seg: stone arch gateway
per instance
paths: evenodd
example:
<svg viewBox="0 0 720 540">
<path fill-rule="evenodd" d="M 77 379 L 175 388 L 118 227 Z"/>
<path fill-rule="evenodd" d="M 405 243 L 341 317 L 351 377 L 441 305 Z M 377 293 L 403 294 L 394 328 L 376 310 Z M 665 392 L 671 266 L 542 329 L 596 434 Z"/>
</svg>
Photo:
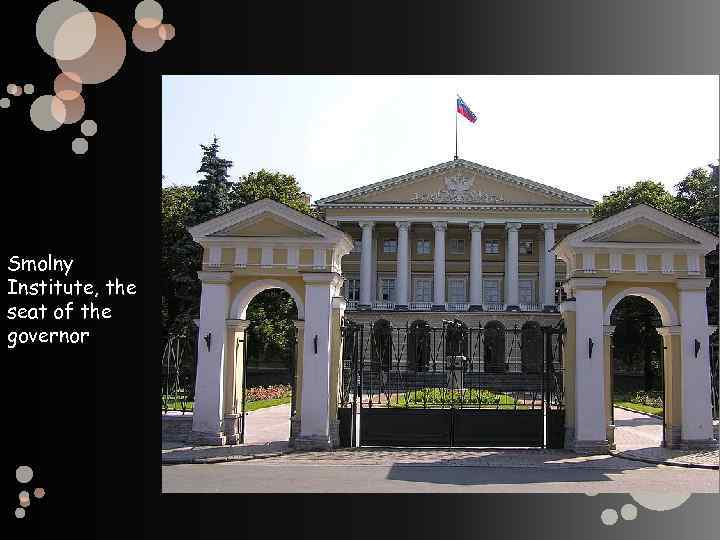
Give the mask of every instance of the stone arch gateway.
<svg viewBox="0 0 720 540">
<path fill-rule="evenodd" d="M 337 419 L 331 412 L 336 409 L 337 365 L 341 354 L 339 332 L 345 304 L 339 294 L 341 286 L 340 259 L 352 249 L 351 239 L 337 228 L 272 200 L 264 199 L 190 228 L 193 239 L 203 247 L 202 269 L 198 274 L 202 284 L 200 318 L 196 321 L 199 328 L 197 372 L 192 437 L 197 444 L 235 444 L 241 442 L 244 413 L 242 409 L 243 354 L 249 322 L 245 318 L 248 305 L 259 292 L 274 288 L 283 289 L 291 295 L 298 309 L 297 333 L 296 414 L 291 420 L 291 444 L 297 447 L 326 448 L 334 446 L 337 440 Z"/>
<path fill-rule="evenodd" d="M 665 445 L 672 448 L 711 447 L 718 445 L 713 435 L 710 383 L 709 338 L 715 328 L 708 325 L 706 291 L 710 280 L 705 277 L 704 256 L 718 246 L 718 238 L 706 231 L 647 205 L 639 205 L 583 227 L 568 235 L 550 249 L 567 265 L 567 280 L 562 284 L 569 298 L 559 306 L 569 336 L 564 343 L 564 358 L 568 376 L 564 380 L 566 400 L 566 447 L 581 451 L 606 451 L 613 443 L 610 385 L 610 341 L 614 330 L 610 317 L 616 305 L 626 296 L 639 296 L 651 302 L 658 310 L 663 326 L 658 329 L 664 344 Z"/>
</svg>

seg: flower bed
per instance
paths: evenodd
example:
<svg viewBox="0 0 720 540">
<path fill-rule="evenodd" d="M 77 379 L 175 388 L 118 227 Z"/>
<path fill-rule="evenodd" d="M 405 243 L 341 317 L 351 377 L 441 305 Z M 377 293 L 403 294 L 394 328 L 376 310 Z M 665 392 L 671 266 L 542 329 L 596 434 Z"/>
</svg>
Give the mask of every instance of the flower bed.
<svg viewBox="0 0 720 540">
<path fill-rule="evenodd" d="M 290 385 L 272 385 L 265 387 L 262 386 L 249 388 L 246 391 L 246 401 L 248 402 L 279 399 L 291 396 L 292 390 Z"/>
</svg>

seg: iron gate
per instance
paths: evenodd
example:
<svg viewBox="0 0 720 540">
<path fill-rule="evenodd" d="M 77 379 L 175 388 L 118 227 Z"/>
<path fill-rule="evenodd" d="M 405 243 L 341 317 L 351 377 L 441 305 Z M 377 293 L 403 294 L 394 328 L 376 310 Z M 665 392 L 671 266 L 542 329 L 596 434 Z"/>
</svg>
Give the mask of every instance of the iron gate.
<svg viewBox="0 0 720 540">
<path fill-rule="evenodd" d="M 535 321 L 507 329 L 497 320 L 471 329 L 459 320 L 443 321 L 442 327 L 431 327 L 426 321 L 418 320 L 403 327 L 392 327 L 388 321 L 381 319 L 371 324 L 343 323 L 343 365 L 340 389 L 340 420 L 341 442 L 370 446 L 472 446 L 562 447 L 564 425 L 562 386 L 562 326 L 542 327 Z"/>
</svg>

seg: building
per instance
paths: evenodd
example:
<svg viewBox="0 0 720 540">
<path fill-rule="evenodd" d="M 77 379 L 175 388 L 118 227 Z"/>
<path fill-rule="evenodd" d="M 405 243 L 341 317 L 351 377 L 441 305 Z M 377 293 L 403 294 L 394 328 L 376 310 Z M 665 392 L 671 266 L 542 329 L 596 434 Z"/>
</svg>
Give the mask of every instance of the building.
<svg viewBox="0 0 720 540">
<path fill-rule="evenodd" d="M 381 316 L 398 325 L 420 318 L 435 321 L 450 317 L 474 323 L 492 319 L 508 322 L 536 319 L 557 320 L 560 286 L 566 275 L 565 264 L 547 251 L 569 233 L 590 222 L 593 201 L 543 184 L 462 159 L 454 160 L 321 199 L 316 204 L 325 220 L 337 226 L 353 238 L 354 248 L 342 261 L 348 317 L 358 321 L 375 320 Z"/>
</svg>

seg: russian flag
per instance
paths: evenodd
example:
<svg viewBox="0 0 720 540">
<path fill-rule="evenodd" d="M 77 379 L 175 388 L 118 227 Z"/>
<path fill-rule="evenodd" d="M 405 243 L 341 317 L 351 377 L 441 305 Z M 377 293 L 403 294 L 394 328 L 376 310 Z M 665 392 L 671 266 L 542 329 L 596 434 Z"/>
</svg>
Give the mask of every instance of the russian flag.
<svg viewBox="0 0 720 540">
<path fill-rule="evenodd" d="M 461 114 L 464 117 L 472 123 L 475 123 L 477 119 L 476 115 L 472 112 L 468 106 L 462 99 L 459 95 L 457 98 L 457 113 Z"/>
</svg>

